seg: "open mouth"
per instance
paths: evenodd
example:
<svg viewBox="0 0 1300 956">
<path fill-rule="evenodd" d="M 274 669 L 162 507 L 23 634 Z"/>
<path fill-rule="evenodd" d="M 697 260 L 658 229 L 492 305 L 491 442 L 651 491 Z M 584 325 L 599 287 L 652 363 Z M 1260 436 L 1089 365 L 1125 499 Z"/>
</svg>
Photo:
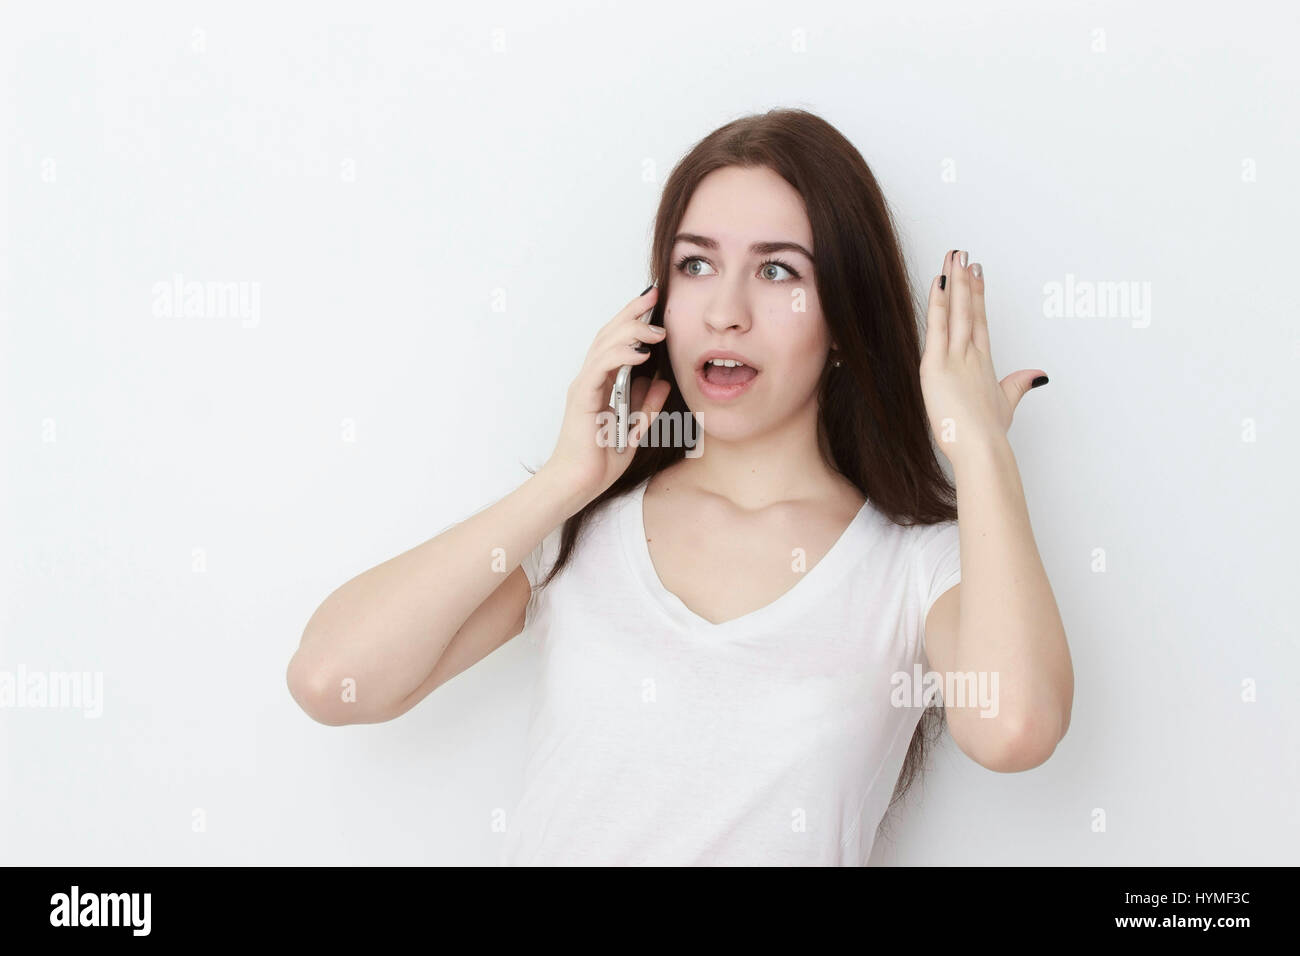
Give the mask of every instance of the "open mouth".
<svg viewBox="0 0 1300 956">
<path fill-rule="evenodd" d="M 697 371 L 697 385 L 703 397 L 715 401 L 726 401 L 735 398 L 747 390 L 760 374 L 759 370 L 739 360 L 717 358 L 708 360 Z"/>
<path fill-rule="evenodd" d="M 732 359 L 712 359 L 705 363 L 701 373 L 706 382 L 719 386 L 733 386 L 750 382 L 757 376 L 758 371 L 752 367 Z"/>
</svg>

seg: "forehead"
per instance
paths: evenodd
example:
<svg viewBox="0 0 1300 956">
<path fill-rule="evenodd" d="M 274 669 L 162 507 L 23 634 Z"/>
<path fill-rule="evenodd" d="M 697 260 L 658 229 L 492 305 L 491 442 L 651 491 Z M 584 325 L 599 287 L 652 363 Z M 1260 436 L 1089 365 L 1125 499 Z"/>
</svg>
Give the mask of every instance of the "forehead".
<svg viewBox="0 0 1300 956">
<path fill-rule="evenodd" d="M 692 196 L 678 231 L 700 234 L 717 239 L 724 250 L 745 247 L 755 241 L 794 241 L 812 250 L 812 234 L 802 197 L 783 177 L 766 167 L 745 168 L 727 167 L 713 172 L 702 179 Z"/>
</svg>

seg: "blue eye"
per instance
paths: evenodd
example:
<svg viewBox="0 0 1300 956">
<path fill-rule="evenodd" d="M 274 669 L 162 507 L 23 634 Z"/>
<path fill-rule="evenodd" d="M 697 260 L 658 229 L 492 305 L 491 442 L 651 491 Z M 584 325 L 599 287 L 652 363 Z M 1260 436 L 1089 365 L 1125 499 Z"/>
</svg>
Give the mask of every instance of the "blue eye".
<svg viewBox="0 0 1300 956">
<path fill-rule="evenodd" d="M 791 276 L 788 278 L 799 278 L 798 274 L 792 268 L 777 260 L 767 260 L 762 264 L 761 269 L 773 268 L 785 270 Z M 788 279 L 774 278 L 773 281 L 780 282 L 789 281 Z"/>
<path fill-rule="evenodd" d="M 690 271 L 688 265 L 691 263 L 698 263 L 702 265 L 708 265 L 703 258 L 691 256 L 687 256 L 678 260 L 675 265 L 678 271 L 689 276 L 696 276 L 700 273 Z"/>
<path fill-rule="evenodd" d="M 769 259 L 760 264 L 760 274 L 766 273 L 768 278 L 774 283 L 783 283 L 799 279 L 800 275 L 795 269 L 784 262 L 774 259 Z M 685 276 L 698 277 L 702 274 L 691 269 L 691 265 L 695 263 L 712 268 L 703 257 L 687 255 L 677 260 L 674 267 Z M 770 269 L 783 270 L 788 274 L 784 277 L 771 276 Z"/>
</svg>

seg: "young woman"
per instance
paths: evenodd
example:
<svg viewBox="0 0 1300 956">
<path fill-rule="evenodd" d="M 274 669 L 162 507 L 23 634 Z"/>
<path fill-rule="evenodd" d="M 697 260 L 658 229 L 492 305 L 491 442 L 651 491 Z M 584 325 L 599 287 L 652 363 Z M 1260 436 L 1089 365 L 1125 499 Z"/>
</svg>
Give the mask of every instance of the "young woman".
<svg viewBox="0 0 1300 956">
<path fill-rule="evenodd" d="M 982 268 L 957 249 L 946 254 L 930 286 L 922 351 L 914 302 L 890 211 L 864 159 L 833 126 L 803 110 L 777 110 L 728 123 L 698 143 L 669 176 L 657 215 L 651 266 L 657 283 L 623 307 L 597 334 L 569 393 L 559 440 L 548 462 L 501 501 L 340 587 L 314 613 L 288 670 L 289 690 L 309 715 L 326 725 L 388 721 L 528 627 L 542 648 L 524 795 L 507 822 L 504 861 L 512 864 L 865 865 L 880 820 L 909 785 L 945 716 L 917 684 L 922 671 L 967 676 L 979 700 L 943 700 L 951 735 L 966 755 L 996 772 L 1024 771 L 1047 760 L 1069 725 L 1074 680 L 1064 629 L 1035 544 L 1007 432 L 1020 397 L 1047 378 L 1035 369 L 996 379 L 990 354 Z M 634 364 L 632 447 L 620 453 L 602 437 L 615 371 Z M 954 467 L 955 489 L 940 467 L 930 435 Z"/>
</svg>

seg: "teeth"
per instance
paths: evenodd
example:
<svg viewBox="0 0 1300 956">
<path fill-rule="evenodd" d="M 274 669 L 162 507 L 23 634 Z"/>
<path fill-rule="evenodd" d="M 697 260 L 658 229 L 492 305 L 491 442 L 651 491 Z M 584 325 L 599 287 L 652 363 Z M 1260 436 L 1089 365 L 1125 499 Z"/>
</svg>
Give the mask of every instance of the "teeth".
<svg viewBox="0 0 1300 956">
<path fill-rule="evenodd" d="M 710 359 L 705 363 L 725 367 L 735 367 L 739 366 L 743 367 L 744 363 L 736 360 L 728 359 Z"/>
</svg>

